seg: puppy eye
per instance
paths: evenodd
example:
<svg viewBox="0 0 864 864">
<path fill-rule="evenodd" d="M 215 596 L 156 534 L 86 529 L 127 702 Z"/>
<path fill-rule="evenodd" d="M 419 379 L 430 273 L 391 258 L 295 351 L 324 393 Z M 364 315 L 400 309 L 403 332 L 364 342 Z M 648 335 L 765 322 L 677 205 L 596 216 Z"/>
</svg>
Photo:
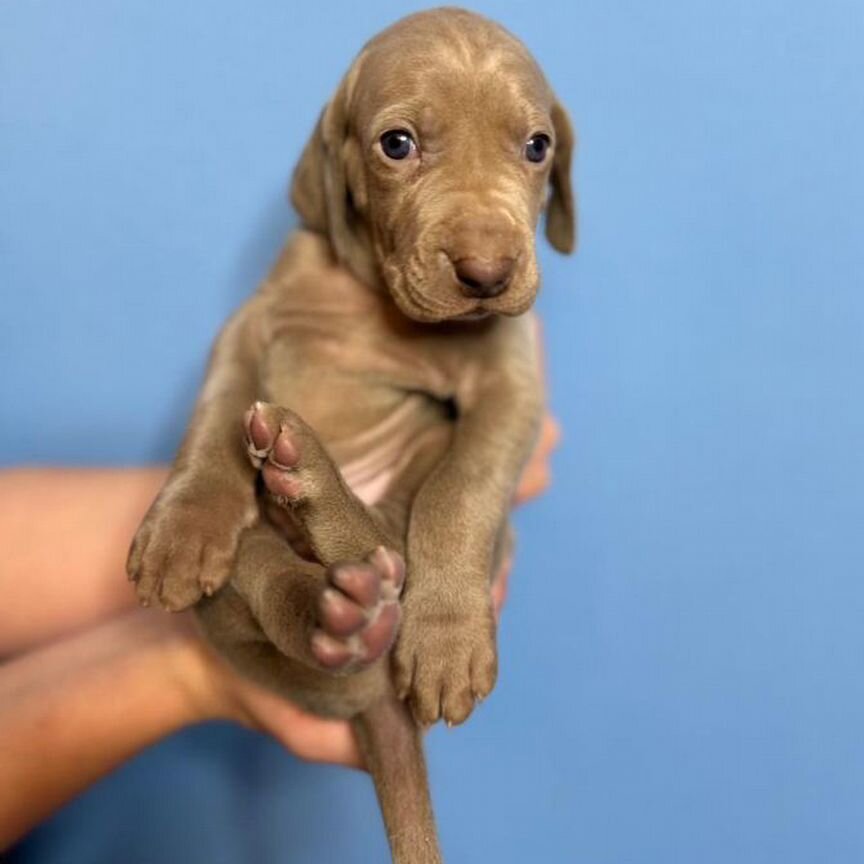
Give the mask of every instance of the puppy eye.
<svg viewBox="0 0 864 864">
<path fill-rule="evenodd" d="M 528 141 L 525 147 L 525 157 L 530 161 L 536 163 L 540 163 L 544 161 L 551 143 L 549 136 L 543 133 L 539 133 L 532 136 Z"/>
<path fill-rule="evenodd" d="M 410 133 L 402 129 L 395 130 L 390 130 L 382 134 L 380 141 L 382 150 L 387 157 L 394 160 L 402 160 L 418 149 Z"/>
</svg>

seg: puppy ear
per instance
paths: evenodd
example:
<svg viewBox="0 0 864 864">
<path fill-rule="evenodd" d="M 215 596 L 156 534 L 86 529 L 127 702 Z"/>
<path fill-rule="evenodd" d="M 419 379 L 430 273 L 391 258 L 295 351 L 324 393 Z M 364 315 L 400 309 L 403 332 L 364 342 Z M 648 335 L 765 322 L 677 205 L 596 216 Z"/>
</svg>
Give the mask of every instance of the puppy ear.
<svg viewBox="0 0 864 864">
<path fill-rule="evenodd" d="M 566 111 L 557 100 L 553 105 L 551 112 L 555 133 L 555 153 L 550 177 L 551 193 L 547 207 L 545 231 L 547 238 L 552 246 L 561 253 L 570 253 L 575 250 L 577 239 L 577 210 L 571 183 L 571 165 L 575 142 L 575 134 Z"/>
<path fill-rule="evenodd" d="M 367 230 L 358 208 L 365 209 L 366 198 L 358 145 L 350 134 L 347 99 L 352 73 L 348 73 L 332 99 L 324 109 L 294 171 L 291 187 L 291 199 L 305 227 L 328 237 L 335 257 L 363 281 L 375 281 L 376 272 Z"/>
<path fill-rule="evenodd" d="M 328 219 L 324 185 L 325 157 L 322 128 L 329 105 L 323 111 L 294 171 L 290 191 L 291 202 L 300 216 L 304 226 L 316 232 L 328 233 Z"/>
</svg>

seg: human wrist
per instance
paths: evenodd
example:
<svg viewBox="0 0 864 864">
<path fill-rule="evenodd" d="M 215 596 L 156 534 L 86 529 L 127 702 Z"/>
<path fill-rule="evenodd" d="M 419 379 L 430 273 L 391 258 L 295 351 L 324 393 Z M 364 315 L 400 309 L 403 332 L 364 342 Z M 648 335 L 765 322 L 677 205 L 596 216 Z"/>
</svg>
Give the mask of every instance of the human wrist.
<svg viewBox="0 0 864 864">
<path fill-rule="evenodd" d="M 233 719 L 225 681 L 224 663 L 206 643 L 198 631 L 190 613 L 168 615 L 154 611 L 151 616 L 160 619 L 155 626 L 162 629 L 156 649 L 160 654 L 159 663 L 167 672 L 166 684 L 170 687 L 178 721 L 183 726 L 219 719 Z"/>
<path fill-rule="evenodd" d="M 214 720 L 227 720 L 257 728 L 258 724 L 248 709 L 244 697 L 244 689 L 253 685 L 240 677 L 204 638 L 192 617 L 171 615 L 168 620 L 178 624 L 163 647 L 172 672 L 172 680 L 182 703 L 181 710 L 187 725 Z"/>
</svg>

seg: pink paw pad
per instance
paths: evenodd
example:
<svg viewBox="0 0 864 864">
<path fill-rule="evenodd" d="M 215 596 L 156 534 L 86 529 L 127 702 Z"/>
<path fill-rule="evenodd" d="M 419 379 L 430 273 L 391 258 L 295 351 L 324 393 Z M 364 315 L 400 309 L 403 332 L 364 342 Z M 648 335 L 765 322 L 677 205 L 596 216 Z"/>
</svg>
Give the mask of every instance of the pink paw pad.
<svg viewBox="0 0 864 864">
<path fill-rule="evenodd" d="M 244 423 L 245 427 L 247 452 L 253 465 L 261 470 L 265 486 L 274 495 L 294 501 L 303 496 L 303 484 L 297 473 L 300 461 L 300 450 L 296 434 L 286 422 L 281 422 L 278 415 L 281 411 L 258 401 L 246 414 Z"/>
<path fill-rule="evenodd" d="M 312 653 L 321 665 L 334 672 L 352 671 L 372 663 L 386 653 L 393 645 L 401 618 L 401 607 L 399 600 L 405 577 L 404 562 L 399 554 L 382 546 L 377 548 L 365 561 L 338 563 L 328 569 L 328 586 L 322 591 L 318 606 L 318 628 L 314 631 L 311 642 Z"/>
</svg>

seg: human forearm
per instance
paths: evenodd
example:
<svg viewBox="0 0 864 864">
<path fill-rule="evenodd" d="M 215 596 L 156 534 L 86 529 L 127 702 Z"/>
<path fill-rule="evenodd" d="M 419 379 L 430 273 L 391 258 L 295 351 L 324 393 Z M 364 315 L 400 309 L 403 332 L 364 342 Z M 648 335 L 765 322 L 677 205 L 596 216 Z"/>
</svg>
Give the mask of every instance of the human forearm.
<svg viewBox="0 0 864 864">
<path fill-rule="evenodd" d="M 0 597 L 0 658 L 12 656 L 134 607 L 134 593 L 124 578 L 123 569 L 131 538 L 167 475 L 165 468 L 93 469 L 47 467 L 0 470 Z"/>
<path fill-rule="evenodd" d="M 212 698 L 203 685 L 209 678 L 203 671 L 208 661 L 195 636 L 167 616 L 133 613 L 0 666 L 0 850 L 65 802 L 139 751 L 180 728 L 205 718 Z"/>
</svg>

